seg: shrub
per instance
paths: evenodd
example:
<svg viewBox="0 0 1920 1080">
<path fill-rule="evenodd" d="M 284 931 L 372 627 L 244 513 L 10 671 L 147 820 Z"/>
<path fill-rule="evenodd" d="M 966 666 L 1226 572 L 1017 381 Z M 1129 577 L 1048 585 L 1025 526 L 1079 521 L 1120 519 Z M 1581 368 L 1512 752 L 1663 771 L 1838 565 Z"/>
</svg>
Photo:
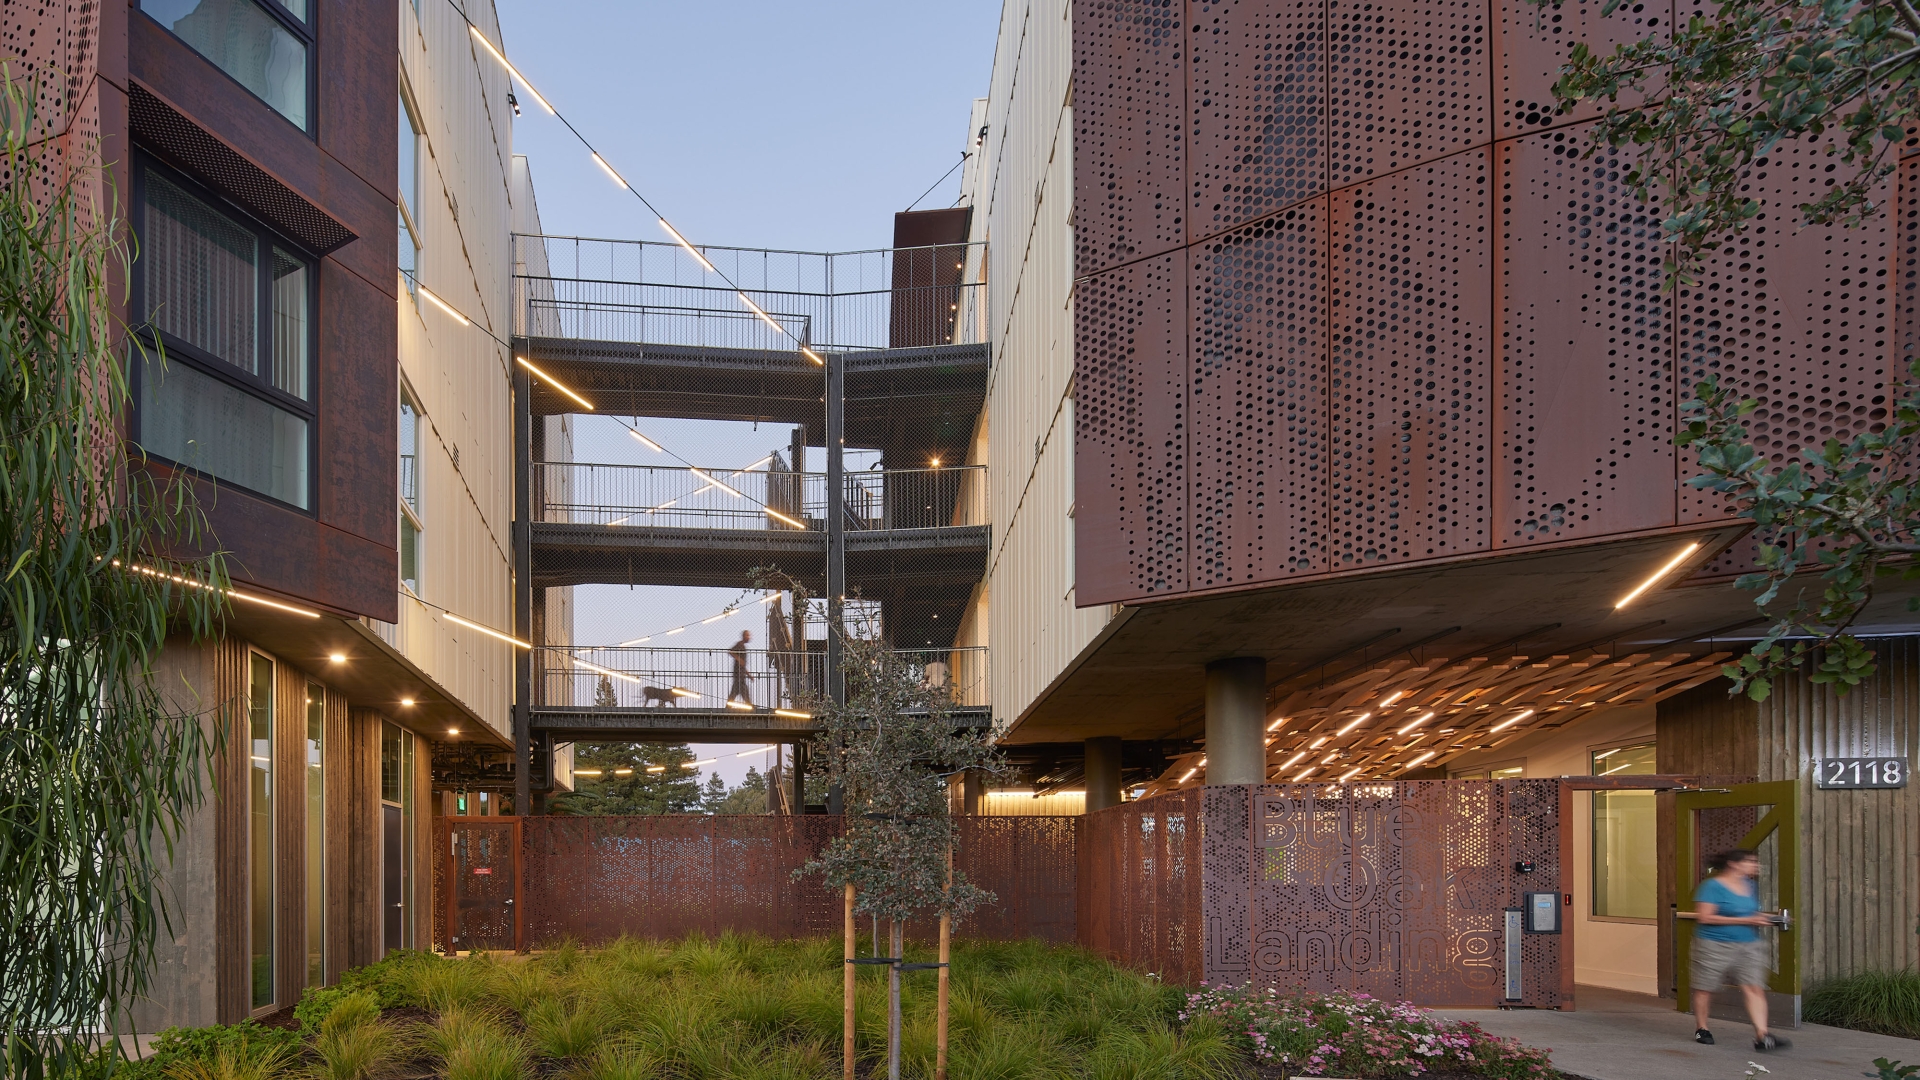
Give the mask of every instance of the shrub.
<svg viewBox="0 0 1920 1080">
<path fill-rule="evenodd" d="M 1270 1062 L 1288 1058 L 1299 1075 L 1336 1075 L 1369 1078 L 1414 1077 L 1439 1069 L 1507 1080 L 1539 1080 L 1556 1076 L 1545 1052 L 1492 1036 L 1473 1023 L 1447 1021 L 1408 1003 L 1392 1004 L 1362 994 L 1293 992 L 1240 987 L 1209 989 L 1190 995 L 1181 1020 L 1216 1017 L 1257 1061 Z"/>
<path fill-rule="evenodd" d="M 345 999 L 356 994 L 370 994 L 379 1011 L 419 1003 L 408 993 L 408 981 L 400 977 L 405 970 L 443 963 L 434 953 L 410 950 L 397 950 L 378 962 L 344 972 L 338 985 L 330 987 L 308 987 L 295 1007 L 294 1013 L 302 1034 L 312 1035 L 327 1015 Z"/>
<path fill-rule="evenodd" d="M 1902 970 L 1866 972 L 1827 980 L 1815 986 L 1803 1001 L 1803 1019 L 1810 1022 L 1907 1038 L 1920 1038 L 1920 973 L 1910 968 Z"/>
<path fill-rule="evenodd" d="M 229 1070 L 244 1068 L 254 1061 L 267 1060 L 283 1068 L 301 1051 L 301 1037 L 296 1031 L 272 1028 L 248 1020 L 234 1025 L 217 1025 L 201 1028 L 168 1028 L 156 1036 L 150 1056 L 115 1070 L 116 1080 L 155 1080 L 180 1074 L 195 1067 L 214 1069 L 222 1053 L 226 1053 Z"/>
</svg>

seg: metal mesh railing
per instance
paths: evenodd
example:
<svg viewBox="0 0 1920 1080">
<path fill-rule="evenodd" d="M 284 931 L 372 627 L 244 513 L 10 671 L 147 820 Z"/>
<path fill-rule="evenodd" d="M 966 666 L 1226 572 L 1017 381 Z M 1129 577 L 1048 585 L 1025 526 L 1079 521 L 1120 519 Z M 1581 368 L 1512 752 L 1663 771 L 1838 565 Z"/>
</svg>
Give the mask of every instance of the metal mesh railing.
<svg viewBox="0 0 1920 1080">
<path fill-rule="evenodd" d="M 533 658 L 537 706 L 567 708 L 727 708 L 729 699 L 759 709 L 794 709 L 804 707 L 809 697 L 824 685 L 825 659 L 822 641 L 808 651 L 746 650 L 744 670 L 738 672 L 730 650 L 641 646 L 536 648 Z M 955 706 L 975 708 L 988 706 L 987 648 L 972 647 L 895 651 L 928 685 L 950 687 Z"/>
<path fill-rule="evenodd" d="M 828 515 L 827 478 L 824 474 L 771 469 L 731 470 L 561 462 L 544 462 L 535 464 L 535 519 L 544 522 L 640 527 L 657 526 L 727 529 L 825 530 Z M 849 530 L 944 528 L 988 524 L 985 466 L 951 468 L 863 470 L 845 474 L 842 502 Z"/>
<path fill-rule="evenodd" d="M 836 351 L 974 344 L 986 341 L 985 283 L 962 280 L 976 275 L 984 257 L 984 244 L 960 244 L 842 253 L 822 253 L 707 247 L 700 253 L 783 328 L 776 331 L 748 309 L 738 293 L 676 243 L 552 236 L 516 235 L 516 262 L 525 269 L 515 279 L 515 334 L 653 344 L 792 351 L 796 339 L 816 349 Z"/>
</svg>

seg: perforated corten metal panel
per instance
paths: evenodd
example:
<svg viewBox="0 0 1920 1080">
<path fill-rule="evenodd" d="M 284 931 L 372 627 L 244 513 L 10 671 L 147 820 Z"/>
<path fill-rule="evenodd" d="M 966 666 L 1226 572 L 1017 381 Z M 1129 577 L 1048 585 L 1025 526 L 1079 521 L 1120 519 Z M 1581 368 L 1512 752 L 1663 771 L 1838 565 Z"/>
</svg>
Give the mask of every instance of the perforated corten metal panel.
<svg viewBox="0 0 1920 1080">
<path fill-rule="evenodd" d="M 563 937 L 594 944 L 624 935 L 668 939 L 690 933 L 752 932 L 778 937 L 833 933 L 842 926 L 842 896 L 812 875 L 795 880 L 794 873 L 841 831 L 841 819 L 824 815 L 782 816 L 649 815 L 629 817 L 442 818 L 437 821 L 435 934 L 443 947 L 450 914 L 458 948 L 512 946 L 512 851 L 515 828 L 521 829 L 521 942 L 534 947 Z M 957 924 L 955 934 L 971 938 L 1076 940 L 1076 817 L 958 817 L 955 869 L 997 895 L 997 901 Z M 932 937 L 937 926 L 930 918 L 908 928 L 917 939 Z"/>
<path fill-rule="evenodd" d="M 1784 142 L 1756 166 L 1748 188 L 1764 205 L 1743 236 L 1728 240 L 1703 266 L 1698 285 L 1679 289 L 1680 394 L 1691 398 L 1695 381 L 1714 372 L 1738 394 L 1760 402 L 1746 420 L 1752 440 L 1776 465 L 1831 438 L 1844 441 L 1886 418 L 1886 380 L 1893 347 L 1894 291 L 1890 264 L 1895 245 L 1894 224 L 1885 214 L 1858 228 L 1803 226 L 1797 204 L 1801 193 L 1818 188 L 1834 160 L 1824 143 Z M 1718 497 L 1688 489 L 1682 495 L 1682 520 L 1716 519 L 1727 516 Z M 1874 195 L 1876 203 L 1892 208 L 1895 184 L 1887 182 Z M 1683 479 L 1698 472 L 1691 459 L 1682 463 Z"/>
<path fill-rule="evenodd" d="M 1211 588 L 1326 570 L 1326 337 L 1327 211 L 1325 200 L 1314 200 L 1191 249 L 1192 372 L 1191 501 L 1192 585 Z"/>
<path fill-rule="evenodd" d="M 1679 405 L 1697 370 L 1742 367 L 1763 404 L 1754 434 L 1781 452 L 1875 422 L 1894 344 L 1894 220 L 1857 231 L 1795 227 L 1800 205 L 1820 192 L 1829 161 L 1815 144 L 1787 144 L 1754 171 L 1751 189 L 1766 205 L 1749 234 L 1709 258 L 1699 285 L 1664 293 L 1658 206 L 1639 203 L 1625 186 L 1626 155 L 1589 152 L 1596 105 L 1561 113 L 1549 90 L 1574 41 L 1603 47 L 1657 33 L 1701 9 L 1706 0 L 1624 3 L 1606 17 L 1598 0 L 1542 8 L 1522 0 L 1187 0 L 1182 4 L 1094 3 L 1074 6 L 1077 458 L 1076 602 L 1090 604 L 1267 585 L 1332 572 L 1560 541 L 1594 539 L 1722 519 L 1726 509 L 1678 486 L 1696 469 L 1672 444 Z M 1403 269 L 1413 265 L 1433 342 L 1415 342 Z M 1884 200 L 1911 219 L 1920 209 L 1908 178 Z M 1749 556 L 1738 547 L 1708 572 L 1732 572 Z M 1155 291 L 1183 274 L 1184 304 Z M 1163 195 L 1184 184 L 1186 222 Z M 1184 243 L 1177 267 L 1161 257 Z"/>
<path fill-rule="evenodd" d="M 1188 173 L 1191 236 L 1200 240 L 1324 192 L 1327 184 L 1326 21 L 1324 0 L 1217 0 L 1191 3 L 1191 59 L 1187 106 L 1193 132 Z M 1075 53 L 1084 46 L 1076 23 Z M 1076 203 L 1076 228 L 1081 221 Z"/>
<path fill-rule="evenodd" d="M 1525 891 L 1559 891 L 1567 881 L 1561 866 L 1558 780 L 1436 781 L 1339 785 L 1268 785 L 1207 788 L 1205 796 L 1207 874 L 1203 902 L 1208 938 L 1207 981 L 1352 992 L 1429 1006 L 1494 1005 L 1503 997 L 1501 961 L 1505 908 L 1519 906 Z M 1523 941 L 1523 1005 L 1545 1007 L 1562 1005 L 1563 936 L 1529 935 Z M 1511 869 L 1522 859 L 1536 864 L 1530 875 Z"/>
<path fill-rule="evenodd" d="M 1589 101 L 1568 111 L 1554 99 L 1551 88 L 1573 44 L 1587 41 L 1598 54 L 1611 53 L 1615 45 L 1641 40 L 1651 33 L 1665 34 L 1673 19 L 1671 2 L 1623 2 L 1609 15 L 1603 15 L 1605 0 L 1545 6 L 1525 0 L 1495 0 L 1495 137 L 1503 138 L 1592 119 L 1605 113 L 1605 105 Z M 1622 94 L 1622 103 L 1632 102 L 1631 95 Z"/>
<path fill-rule="evenodd" d="M 1494 545 L 1507 546 L 1652 528 L 1672 524 L 1674 464 L 1670 301 L 1660 288 L 1663 280 L 1658 209 L 1636 201 L 1620 179 L 1631 163 L 1617 153 L 1582 157 L 1590 146 L 1584 126 L 1546 132 L 1499 144 L 1497 168 L 1500 187 L 1498 317 L 1503 326 L 1495 379 L 1498 468 L 1494 488 Z"/>
<path fill-rule="evenodd" d="M 1084 603 L 1182 591 L 1188 587 L 1187 498 L 1188 478 L 1186 321 L 1186 266 L 1181 255 L 1168 255 L 1131 264 L 1078 283 L 1075 300 L 1076 344 L 1075 478 L 1080 602 Z"/>
<path fill-rule="evenodd" d="M 1083 947 L 1139 970 L 1153 972 L 1175 985 L 1197 986 L 1203 978 L 1201 902 L 1201 791 L 1186 791 L 1108 808 L 1077 818 L 1079 863 L 1077 915 L 1078 941 Z"/>
<path fill-rule="evenodd" d="M 1335 188 L 1487 142 L 1487 8 L 1484 0 L 1328 0 L 1329 184 Z"/>
<path fill-rule="evenodd" d="M 1487 222 L 1489 178 L 1485 151 L 1470 151 L 1339 192 L 1333 197 L 1333 265 L 1331 377 L 1332 549 L 1336 568 L 1431 557 L 1487 548 L 1490 339 L 1490 238 Z"/>
<path fill-rule="evenodd" d="M 1074 141 L 1076 272 L 1083 274 L 1176 248 L 1184 242 L 1185 117 L 1184 0 L 1096 0 L 1074 6 Z"/>
</svg>

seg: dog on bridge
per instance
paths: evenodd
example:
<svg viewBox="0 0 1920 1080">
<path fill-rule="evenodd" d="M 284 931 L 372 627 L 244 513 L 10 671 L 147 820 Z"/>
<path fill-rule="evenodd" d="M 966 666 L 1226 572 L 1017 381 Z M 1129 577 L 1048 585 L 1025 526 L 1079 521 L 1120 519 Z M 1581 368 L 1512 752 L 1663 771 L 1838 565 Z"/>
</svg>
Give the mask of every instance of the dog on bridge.
<svg viewBox="0 0 1920 1080">
<path fill-rule="evenodd" d="M 662 688 L 650 686 L 643 686 L 643 706 L 654 706 L 660 703 L 666 703 L 676 707 L 680 696 L 671 688 Z"/>
</svg>

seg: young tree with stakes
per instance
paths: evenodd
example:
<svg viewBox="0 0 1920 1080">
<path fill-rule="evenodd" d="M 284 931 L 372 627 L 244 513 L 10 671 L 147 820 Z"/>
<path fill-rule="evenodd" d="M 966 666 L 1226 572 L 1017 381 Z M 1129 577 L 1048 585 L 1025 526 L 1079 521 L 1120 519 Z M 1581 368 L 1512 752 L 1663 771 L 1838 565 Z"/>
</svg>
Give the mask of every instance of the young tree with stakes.
<svg viewBox="0 0 1920 1080">
<path fill-rule="evenodd" d="M 942 964 L 946 963 L 945 935 L 952 921 L 995 899 L 951 867 L 955 830 L 949 811 L 948 780 L 964 770 L 1000 771 L 1002 760 L 989 731 L 955 727 L 953 689 L 886 645 L 876 625 L 836 626 L 828 619 L 828 632 L 840 637 L 846 693 L 843 705 L 818 692 L 807 703 L 818 729 L 813 758 L 827 783 L 841 790 L 845 809 L 843 832 L 797 873 L 822 875 L 829 885 L 848 890 L 850 911 L 869 914 L 890 927 L 888 1078 L 896 1080 L 900 1073 L 900 964 L 903 924 L 917 914 L 933 912 L 943 919 Z M 806 592 L 792 579 L 773 571 L 758 576 L 762 587 L 792 591 L 797 611 L 808 610 Z M 939 1065 L 945 1068 L 945 1025 L 937 1026 Z M 940 1018 L 945 1018 L 943 977 Z"/>
</svg>

